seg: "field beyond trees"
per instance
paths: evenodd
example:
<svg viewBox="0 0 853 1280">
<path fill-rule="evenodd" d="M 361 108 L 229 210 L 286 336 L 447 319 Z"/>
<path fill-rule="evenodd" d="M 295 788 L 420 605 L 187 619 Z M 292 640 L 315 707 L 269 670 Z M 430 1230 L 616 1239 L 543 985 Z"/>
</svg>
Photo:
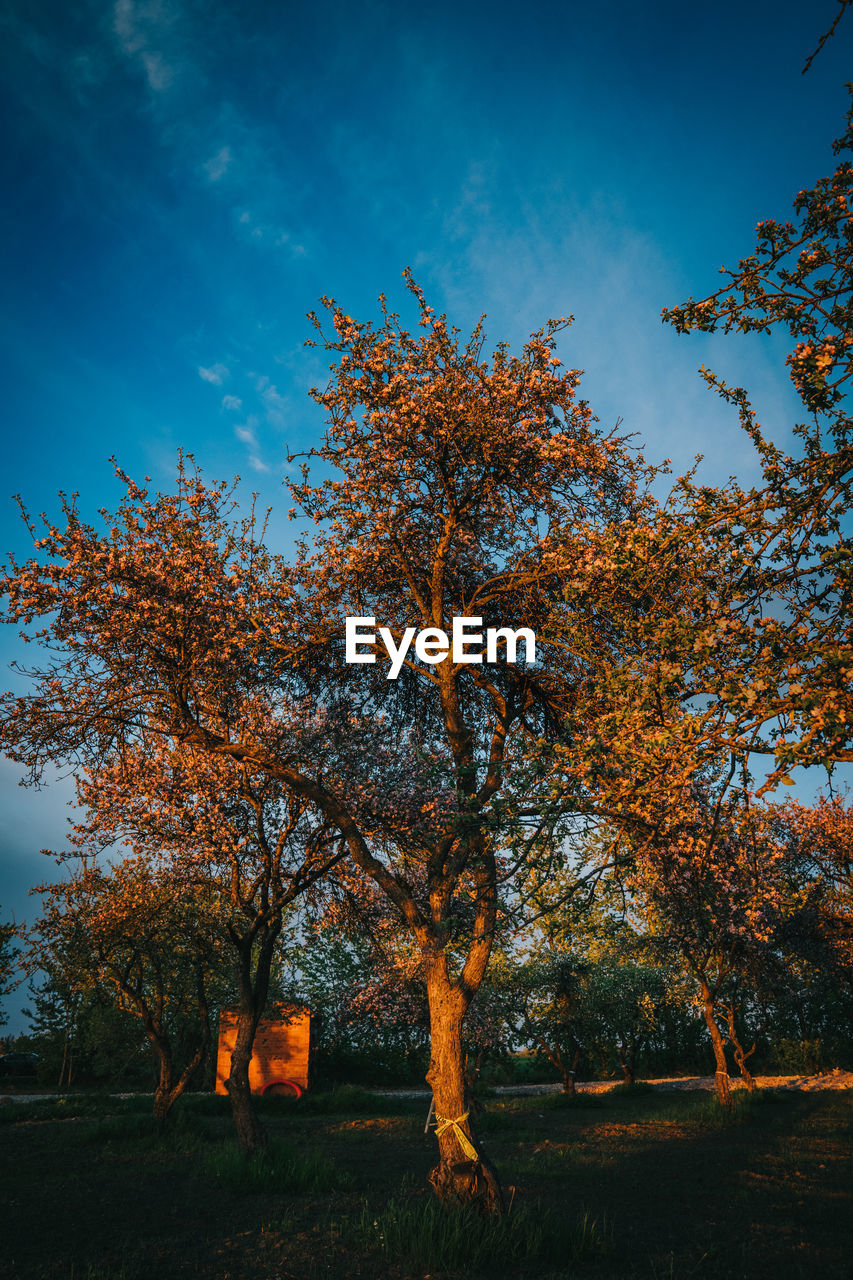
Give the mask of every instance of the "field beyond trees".
<svg viewBox="0 0 853 1280">
<path fill-rule="evenodd" d="M 704 1092 L 657 1092 L 642 1085 L 598 1095 L 486 1098 L 478 1120 L 513 1203 L 508 1217 L 492 1220 L 443 1209 L 424 1188 L 435 1140 L 425 1135 L 423 1100 L 384 1098 L 348 1087 L 296 1101 L 277 1099 L 259 1103 L 272 1140 L 267 1153 L 253 1162 L 237 1153 L 226 1099 L 201 1094 L 182 1098 L 172 1125 L 159 1135 L 152 1127 L 149 1098 L 112 1099 L 87 1095 L 5 1106 L 0 1113 L 0 1199 L 2 1205 L 0 1275 L 16 1280 L 131 1280 L 203 1276 L 212 1280 L 311 1280 L 315 1277 L 514 1277 L 672 1278 L 843 1280 L 850 1275 L 853 1182 L 849 1179 L 853 1099 L 847 1091 L 739 1093 L 729 1113 Z"/>
</svg>

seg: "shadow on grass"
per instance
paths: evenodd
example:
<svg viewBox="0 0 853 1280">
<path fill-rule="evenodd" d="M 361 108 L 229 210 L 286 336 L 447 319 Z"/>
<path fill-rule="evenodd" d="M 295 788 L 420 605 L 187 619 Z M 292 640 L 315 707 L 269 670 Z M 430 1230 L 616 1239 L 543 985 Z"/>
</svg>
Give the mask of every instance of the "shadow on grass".
<svg viewBox="0 0 853 1280">
<path fill-rule="evenodd" d="M 713 1095 L 685 1091 L 635 1099 L 614 1099 L 595 1117 L 572 1116 L 569 1124 L 539 1125 L 536 1146 L 493 1153 L 506 1181 L 518 1180 L 524 1194 L 553 1204 L 557 1196 L 568 1205 L 591 1204 L 613 1224 L 614 1246 L 607 1275 L 673 1280 L 724 1275 L 746 1280 L 784 1276 L 786 1280 L 848 1280 L 853 1198 L 843 1183 L 842 1167 L 849 1158 L 853 1098 L 767 1092 L 737 1094 L 732 1109 L 721 1108 Z"/>
<path fill-rule="evenodd" d="M 416 1099 L 407 1120 L 354 1111 L 352 1094 L 324 1099 L 314 1114 L 285 1099 L 273 1099 L 264 1120 L 275 1137 L 259 1169 L 220 1140 L 230 1130 L 229 1099 L 198 1095 L 183 1099 L 190 1137 L 170 1152 L 148 1145 L 150 1099 L 43 1102 L 41 1117 L 53 1121 L 88 1104 L 80 1124 L 26 1123 L 0 1131 L 0 1275 L 21 1280 L 168 1280 L 231 1275 L 242 1280 L 311 1280 L 322 1277 L 487 1277 L 508 1275 L 517 1280 L 590 1276 L 609 1280 L 849 1280 L 853 1199 L 844 1171 L 849 1158 L 853 1100 L 849 1094 L 766 1093 L 744 1099 L 726 1116 L 709 1093 L 685 1092 L 586 1096 L 556 1107 L 561 1095 L 490 1102 L 479 1124 L 509 1194 L 516 1187 L 513 1211 L 504 1225 L 444 1213 L 421 1189 L 434 1156 L 435 1138 L 422 1135 L 426 1109 Z M 101 1125 L 120 1121 L 101 1144 L 87 1139 Z"/>
<path fill-rule="evenodd" d="M 209 1139 L 209 1129 L 203 1117 L 186 1108 L 175 1107 L 163 1124 L 157 1124 L 151 1114 L 122 1114 L 106 1117 L 86 1129 L 83 1140 L 88 1143 L 103 1145 L 109 1143 L 137 1143 L 150 1150 L 185 1151 L 199 1149 Z"/>
</svg>

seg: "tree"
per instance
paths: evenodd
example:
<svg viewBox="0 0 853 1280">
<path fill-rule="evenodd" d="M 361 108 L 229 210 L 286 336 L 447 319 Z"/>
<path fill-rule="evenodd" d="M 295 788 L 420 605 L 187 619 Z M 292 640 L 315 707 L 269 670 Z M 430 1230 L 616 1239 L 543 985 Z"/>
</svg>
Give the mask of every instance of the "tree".
<svg viewBox="0 0 853 1280">
<path fill-rule="evenodd" d="M 575 1077 L 584 1047 L 584 1030 L 581 1007 L 581 986 L 585 967 L 575 958 L 557 955 L 549 959 L 526 957 L 511 967 L 505 979 L 508 1022 L 518 1024 L 517 1040 L 533 1047 L 537 1054 L 544 1057 L 559 1074 L 563 1092 L 569 1095 L 575 1094 Z"/>
<path fill-rule="evenodd" d="M 414 1068 L 423 1070 L 429 1043 L 429 1024 L 425 990 L 416 952 L 408 943 L 389 904 L 371 881 L 365 881 L 343 865 L 328 884 L 318 909 L 307 908 L 300 923 L 301 944 L 287 948 L 283 956 L 285 998 L 310 1004 L 319 1069 L 351 1079 L 355 1076 L 367 1083 L 408 1081 Z"/>
<path fill-rule="evenodd" d="M 731 1102 L 725 1046 L 727 1035 L 719 1020 L 721 1016 L 742 1072 L 749 1052 L 743 1049 L 736 1026 L 739 993 L 761 972 L 777 966 L 774 947 L 778 922 L 798 905 L 784 874 L 784 852 L 772 838 L 771 815 L 742 790 L 727 794 L 730 778 L 693 782 L 689 795 L 673 806 L 672 823 L 638 846 L 627 878 L 651 937 L 680 953 L 694 981 L 715 1057 L 717 1097 L 723 1106 Z"/>
<path fill-rule="evenodd" d="M 728 744 L 736 750 L 763 750 L 776 755 L 771 783 L 783 779 L 790 765 L 853 760 L 853 634 L 850 605 L 853 576 L 853 548 L 845 520 L 853 494 L 853 442 L 846 396 L 853 365 L 853 165 L 846 157 L 832 173 L 795 197 L 796 222 L 759 222 L 756 250 L 733 271 L 723 268 L 726 284 L 706 298 L 663 311 L 663 318 L 682 332 L 787 330 L 795 342 L 787 358 L 791 378 L 811 420 L 794 428 L 801 443 L 800 457 L 787 456 L 762 432 L 743 389 L 729 387 L 703 367 L 707 382 L 738 408 L 742 422 L 759 451 L 765 484 L 746 493 L 732 482 L 724 494 L 690 491 L 698 527 L 741 556 L 740 597 L 726 645 L 713 616 L 695 638 L 704 677 L 696 685 L 726 703 Z M 853 107 L 844 134 L 834 144 L 835 154 L 848 153 L 853 145 Z"/>
<path fill-rule="evenodd" d="M 844 408 L 845 385 L 853 373 L 853 208 L 853 164 L 845 158 L 832 175 L 820 179 L 813 188 L 800 191 L 793 202 L 798 224 L 767 219 L 758 224 L 755 253 L 739 262 L 736 270 L 720 268 L 726 282 L 708 297 L 663 310 L 663 320 L 674 325 L 678 332 L 770 332 L 775 326 L 787 329 L 795 344 L 786 359 L 792 381 L 806 409 L 814 416 L 828 417 L 838 446 L 848 441 L 851 422 Z M 836 155 L 853 149 L 853 110 L 851 106 L 845 133 L 832 144 Z M 711 372 L 703 370 L 707 381 L 736 402 L 745 403 L 742 391 L 725 387 Z"/>
<path fill-rule="evenodd" d="M 627 1086 L 635 1083 L 639 1058 L 656 1029 L 659 1009 L 666 1003 L 667 991 L 663 969 L 622 956 L 609 961 L 601 960 L 589 967 L 581 987 L 582 1012 L 579 1022 L 586 1030 L 588 1053 L 596 1052 L 606 1073 L 614 1056 Z"/>
<path fill-rule="evenodd" d="M 107 873 L 95 866 L 83 866 L 70 880 L 41 888 L 44 912 L 29 936 L 29 968 L 54 968 L 61 957 L 63 970 L 71 978 L 75 1012 L 85 992 L 105 985 L 115 990 L 120 1008 L 138 1017 L 159 1066 L 154 1101 L 154 1121 L 161 1125 L 204 1061 L 210 1042 L 209 999 L 215 972 L 222 960 L 216 903 L 203 888 L 188 893 L 186 883 L 155 870 L 145 858 L 124 860 Z M 175 1038 L 180 1028 L 186 1036 L 188 1026 L 190 1045 L 182 1064 L 176 1063 Z M 64 1057 L 63 1069 L 70 1079 L 71 1065 Z"/>
<path fill-rule="evenodd" d="M 758 792 L 791 782 L 791 767 L 853 759 L 853 633 L 850 614 L 853 550 L 845 521 L 853 493 L 853 447 L 844 396 L 852 367 L 851 302 L 853 218 L 847 209 L 853 170 L 845 159 L 833 175 L 797 197 L 799 226 L 762 223 L 755 255 L 742 261 L 717 294 L 663 313 L 681 331 L 787 326 L 796 341 L 788 363 L 812 422 L 797 429 L 802 445 L 800 457 L 787 456 L 762 432 L 743 389 L 727 387 L 705 370 L 708 381 L 737 406 L 763 469 L 762 485 L 745 490 L 733 479 L 721 489 L 696 484 L 692 474 L 680 479 L 663 505 L 646 505 L 628 527 L 616 523 L 580 549 L 565 587 L 564 630 L 587 656 L 589 695 L 601 709 L 580 753 L 575 742 L 564 752 L 566 773 L 597 797 L 598 808 L 624 831 L 651 834 L 662 823 L 660 796 L 673 805 L 689 794 L 689 782 L 731 758 L 743 765 L 756 753 L 770 757 L 769 775 Z M 850 149 L 850 128 L 835 149 Z"/>
<path fill-rule="evenodd" d="M 215 947 L 220 963 L 230 969 L 238 1007 L 236 1033 L 227 1084 L 238 1141 L 248 1154 L 266 1144 L 266 1132 L 252 1105 L 248 1074 L 255 1034 L 269 997 L 271 972 L 285 917 L 292 904 L 311 892 L 342 858 L 324 826 L 313 821 L 306 805 L 269 776 L 188 745 L 155 739 L 143 749 L 128 745 L 112 767 L 102 764 L 88 773 L 79 790 L 90 817 L 74 831 L 78 849 L 122 841 L 150 868 L 158 886 L 187 900 L 210 904 L 194 935 L 198 946 Z"/>
<path fill-rule="evenodd" d="M 16 954 L 13 944 L 13 940 L 16 935 L 15 925 L 2 923 L 0 927 L 0 999 L 13 989 L 12 975 L 13 975 Z M 5 1025 L 7 1019 L 0 1006 L 0 1026 Z"/>
<path fill-rule="evenodd" d="M 236 521 L 228 485 L 205 486 L 181 459 L 176 493 L 153 499 L 126 477 L 127 497 L 104 537 L 79 519 L 73 500 L 62 498 L 65 528 L 47 526 L 45 539 L 35 538 L 48 563 L 11 566 L 12 616 L 25 623 L 45 611 L 50 625 L 32 640 L 53 636 L 57 651 L 34 698 L 4 699 L 4 736 L 11 753 L 27 765 L 36 784 L 47 759 L 70 761 L 80 772 L 83 803 L 92 815 L 76 835 L 80 848 L 123 843 L 153 859 L 168 853 L 173 871 L 201 881 L 226 877 L 231 905 L 230 938 L 238 954 L 241 1020 L 232 1069 L 232 1104 L 239 1138 L 247 1150 L 264 1142 L 264 1131 L 251 1109 L 247 1073 L 254 1030 L 261 1015 L 282 911 L 296 896 L 309 889 L 341 855 L 326 848 L 318 824 L 306 832 L 306 807 L 274 778 L 253 770 L 220 744 L 272 731 L 286 741 L 293 723 L 301 728 L 300 708 L 285 704 L 276 719 L 270 704 L 269 654 L 275 626 L 269 602 L 285 608 L 287 570 L 264 551 L 253 516 Z M 195 742 L 201 722 L 214 737 Z M 258 629 L 265 610 L 272 633 Z"/>
<path fill-rule="evenodd" d="M 774 835 L 784 850 L 794 888 L 799 896 L 799 909 L 794 917 L 786 922 L 785 939 L 789 951 L 811 967 L 820 970 L 831 980 L 850 990 L 853 985 L 853 831 L 853 807 L 838 796 L 820 796 L 815 805 L 805 806 L 792 800 L 775 808 L 774 815 Z"/>
<path fill-rule="evenodd" d="M 227 489 L 181 473 L 176 494 L 153 499 L 132 482 L 106 537 L 84 524 L 66 500 L 64 529 L 50 525 L 37 544 L 42 558 L 11 566 L 4 583 L 16 622 L 43 620 L 55 659 L 35 673 L 36 692 L 4 703 L 5 743 L 36 775 L 48 759 L 101 759 L 164 739 L 216 759 L 242 762 L 304 802 L 341 835 L 351 862 L 384 893 L 419 951 L 430 1008 L 431 1065 L 440 1160 L 430 1179 L 440 1195 L 500 1204 L 499 1186 L 466 1115 L 462 1023 L 487 967 L 498 906 L 497 854 L 514 840 L 535 857 L 538 837 L 558 822 L 566 801 L 551 788 L 542 742 L 572 710 L 576 735 L 584 732 L 584 660 L 554 622 L 565 568 L 604 524 L 631 518 L 647 473 L 614 434 L 599 431 L 586 403 L 575 399 L 579 374 L 560 370 L 554 351 L 560 321 L 535 334 L 517 359 L 499 345 L 490 364 L 482 358 L 482 324 L 464 345 L 409 279 L 425 334 L 413 338 L 384 307 L 381 327 L 357 324 L 326 299 L 335 335 L 325 344 L 339 357 L 329 389 L 314 394 L 330 418 L 320 457 L 338 476 L 315 489 L 306 471 L 291 492 L 318 529 L 292 567 L 267 555 L 251 522 L 230 527 L 224 517 Z M 536 635 L 536 657 L 498 653 L 478 664 L 461 651 L 441 656 L 441 636 L 461 617 Z M 375 617 L 398 656 L 393 677 L 381 651 L 374 665 L 347 664 L 344 618 Z M 420 628 L 430 633 L 402 657 L 400 649 Z"/>
<path fill-rule="evenodd" d="M 518 360 L 499 346 L 491 363 L 482 360 L 482 325 L 463 346 L 409 278 L 426 335 L 415 339 L 383 305 L 383 326 L 358 325 L 330 300 L 324 300 L 334 332 L 323 344 L 338 356 L 329 389 L 314 396 L 329 414 L 329 430 L 318 456 L 342 477 L 315 488 L 306 474 L 291 488 L 301 509 L 321 526 L 313 548 L 304 547 L 301 573 L 313 614 L 330 622 L 313 647 L 328 701 L 369 708 L 382 739 L 369 753 L 351 732 L 348 762 L 360 765 L 357 786 L 327 783 L 315 800 L 346 835 L 352 861 L 382 889 L 405 922 L 419 950 L 430 1008 L 431 1062 L 427 1077 L 435 1097 L 440 1161 L 430 1178 L 441 1196 L 472 1196 L 482 1175 L 487 1197 L 497 1200 L 497 1184 L 472 1131 L 465 1098 L 462 1023 L 483 978 L 494 936 L 498 899 L 497 858 L 522 818 L 533 814 L 535 835 L 558 815 L 542 770 L 527 767 L 527 752 L 562 716 L 581 681 L 578 662 L 547 629 L 564 561 L 555 559 L 555 529 L 576 528 L 581 541 L 596 519 L 627 515 L 635 499 L 639 468 L 616 440 L 596 431 L 587 405 L 574 401 L 577 373 L 558 374 L 553 348 L 559 322 L 533 337 Z M 537 636 L 537 663 L 472 662 L 458 649 L 441 657 L 442 637 L 459 617 L 476 618 L 475 627 L 529 627 Z M 362 670 L 333 661 L 343 615 L 378 619 L 396 648 L 424 628 L 428 640 L 392 672 L 382 659 Z"/>
</svg>

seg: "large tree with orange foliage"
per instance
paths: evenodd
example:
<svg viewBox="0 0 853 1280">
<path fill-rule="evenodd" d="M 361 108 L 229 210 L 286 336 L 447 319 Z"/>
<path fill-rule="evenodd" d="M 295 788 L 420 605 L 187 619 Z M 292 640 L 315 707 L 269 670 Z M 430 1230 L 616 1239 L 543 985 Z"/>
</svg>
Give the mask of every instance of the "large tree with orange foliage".
<svg viewBox="0 0 853 1280">
<path fill-rule="evenodd" d="M 631 520 L 646 501 L 641 492 L 646 473 L 618 438 L 599 430 L 586 403 L 576 400 L 578 372 L 562 369 L 554 351 L 559 322 L 534 335 L 519 358 L 502 346 L 486 361 L 482 326 L 463 344 L 410 280 L 424 334 L 414 337 L 385 308 L 380 326 L 356 323 L 330 300 L 332 381 L 316 398 L 330 416 L 325 442 L 316 455 L 333 470 L 329 482 L 312 487 L 307 469 L 292 489 L 295 503 L 317 526 L 291 565 L 268 555 L 252 523 L 236 526 L 226 518 L 227 491 L 182 471 L 176 493 L 155 498 L 128 480 L 126 498 L 104 535 L 82 522 L 73 504 L 66 501 L 64 525 L 33 532 L 40 555 L 6 574 L 12 617 L 25 623 L 41 621 L 54 658 L 37 673 L 34 693 L 5 701 L 6 747 L 36 774 L 48 760 L 77 758 L 101 766 L 162 743 L 247 767 L 279 785 L 340 833 L 352 864 L 384 893 L 418 951 L 430 1008 L 432 1058 L 428 1075 L 435 1097 L 439 1159 L 431 1180 L 441 1196 L 476 1197 L 497 1208 L 501 1191 L 466 1112 L 462 1022 L 486 972 L 498 907 L 497 855 L 511 843 L 521 861 L 553 850 L 566 795 L 553 787 L 543 743 L 570 719 L 574 738 L 588 733 L 595 710 L 587 703 L 588 644 L 606 645 L 607 635 L 566 636 L 562 594 L 565 569 L 607 527 Z M 460 652 L 435 661 L 438 636 L 457 616 L 481 618 L 483 626 L 533 629 L 538 660 L 509 662 L 503 650 L 479 664 Z M 375 664 L 347 664 L 343 634 L 347 615 L 375 618 L 395 647 L 416 631 L 433 629 L 432 644 L 408 651 L 394 680 L 380 646 Z"/>
<path fill-rule="evenodd" d="M 176 494 L 154 498 L 127 480 L 127 498 L 105 536 L 80 520 L 72 503 L 64 500 L 65 527 L 48 527 L 37 541 L 48 562 L 14 566 L 8 582 L 13 615 L 25 622 L 46 614 L 49 624 L 36 638 L 53 642 L 53 657 L 31 698 L 6 699 L 5 742 L 36 779 L 49 759 L 77 765 L 81 805 L 89 815 L 72 833 L 72 849 L 89 862 L 93 850 L 124 846 L 149 863 L 153 888 L 219 894 L 222 938 L 232 957 L 239 1002 L 239 1027 L 231 1065 L 231 1101 L 238 1138 L 246 1151 L 263 1144 L 266 1135 L 251 1107 L 247 1074 L 254 1034 L 266 1002 L 270 970 L 285 909 L 340 860 L 341 850 L 330 848 L 326 828 L 307 803 L 241 754 L 191 740 L 202 723 L 216 739 L 241 743 L 269 732 L 286 741 L 290 718 L 301 724 L 298 706 L 274 709 L 279 699 L 253 639 L 273 597 L 280 608 L 287 593 L 283 575 L 253 534 L 252 520 L 234 522 L 226 485 L 207 486 L 181 468 Z M 100 905 L 125 901 L 113 892 Z"/>
</svg>

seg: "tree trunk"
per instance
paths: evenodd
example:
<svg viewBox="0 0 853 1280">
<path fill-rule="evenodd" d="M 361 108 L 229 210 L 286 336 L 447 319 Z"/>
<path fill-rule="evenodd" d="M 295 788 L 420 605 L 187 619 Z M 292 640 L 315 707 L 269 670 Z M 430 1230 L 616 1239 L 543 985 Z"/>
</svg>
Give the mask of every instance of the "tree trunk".
<svg viewBox="0 0 853 1280">
<path fill-rule="evenodd" d="M 146 1028 L 148 1036 L 156 1055 L 158 1066 L 158 1079 L 155 1089 L 153 1105 L 153 1115 L 156 1126 L 161 1127 L 165 1126 L 173 1100 L 173 1070 L 171 1050 L 167 1039 Z"/>
<path fill-rule="evenodd" d="M 153 1104 L 153 1118 L 158 1127 L 165 1125 L 172 1105 L 182 1094 L 206 1055 L 210 1042 L 210 1028 L 209 1013 L 203 980 L 203 972 L 200 968 L 196 973 L 198 1006 L 201 1027 L 195 1052 L 175 1082 L 174 1075 L 174 1059 L 171 1040 L 164 1026 L 164 992 L 160 989 L 157 1007 L 152 1010 L 141 990 L 118 978 L 113 978 L 116 987 L 136 1010 L 142 1021 L 146 1036 L 154 1052 L 157 1063 L 158 1075 Z"/>
<path fill-rule="evenodd" d="M 238 1143 L 245 1154 L 250 1155 L 266 1147 L 268 1136 L 254 1109 L 249 1082 L 249 1069 L 257 1027 L 266 1006 L 274 947 L 281 928 L 281 912 L 259 930 L 251 929 L 242 935 L 233 932 L 232 937 L 238 949 L 237 975 L 240 992 L 240 1000 L 234 1049 L 231 1056 L 230 1076 L 226 1084 L 231 1100 L 232 1112 Z M 255 951 L 253 974 L 253 947 Z"/>
<path fill-rule="evenodd" d="M 745 1087 L 751 1092 L 756 1091 L 757 1087 L 755 1080 L 746 1064 L 746 1059 L 756 1051 L 757 1038 L 749 1050 L 744 1050 L 736 1031 L 734 1008 L 731 1004 L 727 1014 L 728 1038 L 732 1046 L 737 1066 Z"/>
<path fill-rule="evenodd" d="M 254 1109 L 249 1082 L 249 1068 L 258 1018 L 253 1013 L 240 1009 L 234 1048 L 231 1057 L 230 1075 L 227 1084 L 238 1143 L 246 1154 L 251 1155 L 267 1146 L 267 1134 Z"/>
<path fill-rule="evenodd" d="M 567 1070 L 563 1067 L 563 1072 L 562 1089 L 563 1093 L 575 1096 L 576 1090 L 575 1079 L 580 1060 L 580 1047 L 575 1049 L 572 1060 L 572 1066 Z"/>
<path fill-rule="evenodd" d="M 174 1077 L 174 1064 L 169 1038 L 163 1034 L 150 1033 L 149 1037 L 157 1055 L 159 1063 L 159 1079 L 155 1090 L 153 1111 L 155 1124 L 162 1127 L 166 1122 L 173 1105 L 184 1092 L 206 1056 L 210 1040 L 210 1027 L 205 1004 L 203 1026 L 200 1041 L 195 1052 L 175 1082 Z"/>
<path fill-rule="evenodd" d="M 540 1047 L 547 1058 L 560 1074 L 563 1093 L 572 1096 L 576 1094 L 575 1081 L 575 1074 L 580 1058 L 580 1049 L 575 1050 L 571 1068 L 566 1068 L 560 1048 L 550 1046 L 542 1036 L 532 1030 L 529 1021 L 525 1021 L 527 1029 L 531 1036 Z"/>
<path fill-rule="evenodd" d="M 576 1049 L 573 1055 L 571 1068 L 566 1067 L 561 1053 L 557 1049 L 555 1052 L 556 1061 L 560 1072 L 562 1085 L 562 1093 L 571 1096 L 576 1096 L 575 1078 L 580 1059 L 580 1050 Z"/>
<path fill-rule="evenodd" d="M 483 1154 L 482 1147 L 473 1127 L 467 1101 L 461 1031 L 467 1003 L 458 985 L 448 979 L 444 954 L 427 963 L 426 982 L 430 1016 L 431 1042 L 431 1060 L 426 1078 L 433 1091 L 435 1114 L 435 1132 L 439 1147 L 439 1162 L 429 1175 L 429 1180 L 440 1200 L 447 1204 L 471 1205 L 485 1213 L 503 1213 L 503 1200 L 500 1185 L 494 1170 Z"/>
<path fill-rule="evenodd" d="M 729 1107 L 732 1103 L 724 1041 L 715 1018 L 715 1001 L 714 996 L 707 982 L 702 980 L 703 1011 L 707 1027 L 712 1043 L 716 1065 L 715 1086 L 717 1097 L 721 1105 Z"/>
</svg>

